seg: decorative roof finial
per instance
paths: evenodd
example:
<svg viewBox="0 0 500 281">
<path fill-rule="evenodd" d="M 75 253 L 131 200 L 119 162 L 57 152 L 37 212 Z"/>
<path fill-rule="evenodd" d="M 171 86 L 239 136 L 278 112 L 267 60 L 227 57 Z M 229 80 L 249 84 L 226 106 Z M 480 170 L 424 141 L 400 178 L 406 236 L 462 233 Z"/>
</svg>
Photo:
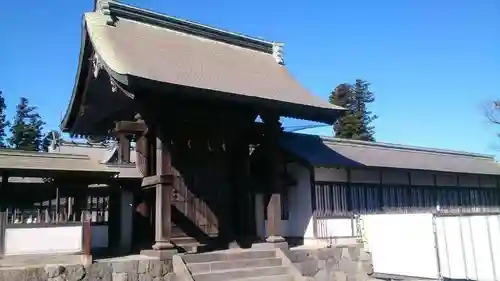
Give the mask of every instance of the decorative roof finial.
<svg viewBox="0 0 500 281">
<path fill-rule="evenodd" d="M 281 64 L 279 65 L 284 65 L 283 48 L 284 44 L 282 43 L 273 43 L 272 52 L 272 54 L 277 63 Z"/>
<path fill-rule="evenodd" d="M 108 9 L 109 9 L 109 3 L 108 5 L 109 0 L 94 0 L 94 11 L 102 11 Z"/>
<path fill-rule="evenodd" d="M 100 12 L 104 15 L 108 16 L 107 24 L 110 25 L 114 25 L 114 21 L 111 15 L 111 12 L 109 8 L 109 4 L 110 0 L 94 0 L 94 11 L 96 12 Z"/>
</svg>

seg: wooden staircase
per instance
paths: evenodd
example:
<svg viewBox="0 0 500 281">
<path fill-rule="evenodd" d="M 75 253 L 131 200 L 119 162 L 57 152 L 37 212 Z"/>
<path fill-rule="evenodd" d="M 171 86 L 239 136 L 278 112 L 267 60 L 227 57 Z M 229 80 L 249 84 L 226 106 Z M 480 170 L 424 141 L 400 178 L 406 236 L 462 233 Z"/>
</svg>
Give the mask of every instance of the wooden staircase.
<svg viewBox="0 0 500 281">
<path fill-rule="evenodd" d="M 188 252 L 196 252 L 200 246 L 205 246 L 207 242 L 218 236 L 218 222 L 217 218 L 205 201 L 194 195 L 179 177 L 173 188 L 172 213 L 172 242 L 181 250 Z"/>
</svg>

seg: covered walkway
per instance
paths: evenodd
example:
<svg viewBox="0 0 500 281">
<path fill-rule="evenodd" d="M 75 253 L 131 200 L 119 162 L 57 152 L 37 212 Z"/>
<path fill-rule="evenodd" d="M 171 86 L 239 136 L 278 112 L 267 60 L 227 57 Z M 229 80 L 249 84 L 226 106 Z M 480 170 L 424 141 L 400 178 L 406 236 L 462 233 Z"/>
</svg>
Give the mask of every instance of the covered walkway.
<svg viewBox="0 0 500 281">
<path fill-rule="evenodd" d="M 99 188 L 89 188 L 89 186 L 100 184 L 110 184 L 118 172 L 104 165 L 94 161 L 85 155 L 43 153 L 4 149 L 0 151 L 0 174 L 2 178 L 0 188 L 0 257 L 21 255 L 68 254 L 77 254 L 83 251 L 83 214 L 88 211 L 93 223 L 106 223 L 109 217 L 107 191 Z M 103 193 L 97 196 L 93 193 Z"/>
</svg>

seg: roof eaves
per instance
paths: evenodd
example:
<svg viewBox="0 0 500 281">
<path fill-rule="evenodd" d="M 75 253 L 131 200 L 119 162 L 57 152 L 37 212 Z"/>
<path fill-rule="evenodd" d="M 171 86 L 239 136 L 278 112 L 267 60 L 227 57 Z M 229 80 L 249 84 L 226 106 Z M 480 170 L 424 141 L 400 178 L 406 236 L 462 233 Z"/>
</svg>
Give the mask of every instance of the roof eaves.
<svg viewBox="0 0 500 281">
<path fill-rule="evenodd" d="M 119 146 L 115 145 L 110 149 L 112 150 L 109 150 L 104 153 L 100 162 L 102 164 L 109 164 L 111 160 L 114 156 L 114 155 L 118 153 L 118 147 Z"/>
<path fill-rule="evenodd" d="M 223 42 L 234 45 L 267 53 L 272 54 L 276 43 L 236 33 L 223 30 L 194 22 L 181 19 L 152 11 L 113 1 L 107 2 L 110 16 L 116 18 L 125 18 L 174 30 L 214 40 Z"/>
<path fill-rule="evenodd" d="M 71 133 L 78 114 L 80 111 L 81 102 L 87 89 L 89 82 L 92 78 L 89 71 L 94 71 L 94 66 L 90 65 L 90 62 L 97 64 L 97 68 L 102 68 L 110 76 L 110 80 L 118 85 L 129 85 L 129 78 L 127 74 L 118 72 L 113 68 L 112 68 L 97 54 L 95 54 L 95 48 L 94 43 L 89 35 L 87 28 L 87 14 L 84 13 L 82 27 L 82 37 L 77 71 L 73 90 L 65 114 L 60 124 L 60 128 L 62 132 Z M 95 56 L 91 56 L 93 52 Z"/>
<path fill-rule="evenodd" d="M 395 149 L 418 152 L 430 153 L 446 155 L 452 155 L 457 156 L 479 158 L 483 158 L 489 160 L 494 160 L 495 156 L 491 155 L 475 153 L 451 150 L 440 149 L 421 147 L 395 144 L 379 142 L 372 142 L 356 140 L 335 138 L 331 137 L 324 136 L 320 136 L 322 140 L 333 144 L 356 145 L 370 147 L 378 148 Z"/>
<path fill-rule="evenodd" d="M 88 57 L 89 47 L 90 43 L 88 37 L 87 31 L 85 27 L 85 17 L 82 20 L 82 35 L 80 51 L 78 64 L 74 87 L 66 110 L 65 115 L 61 121 L 60 128 L 63 132 L 68 132 L 73 125 L 77 114 L 79 110 L 79 105 L 80 103 L 76 100 L 80 99 L 83 92 L 84 83 L 86 82 L 85 71 L 88 67 L 88 60 L 84 59 Z"/>
</svg>

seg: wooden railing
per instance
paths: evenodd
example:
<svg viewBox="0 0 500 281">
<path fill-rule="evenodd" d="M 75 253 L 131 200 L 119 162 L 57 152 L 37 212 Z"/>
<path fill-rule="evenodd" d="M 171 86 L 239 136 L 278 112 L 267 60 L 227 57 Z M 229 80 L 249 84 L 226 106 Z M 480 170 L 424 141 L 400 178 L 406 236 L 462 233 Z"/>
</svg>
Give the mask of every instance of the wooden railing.
<svg viewBox="0 0 500 281">
<path fill-rule="evenodd" d="M 175 181 L 173 192 L 172 205 L 183 215 L 188 219 L 200 230 L 207 236 L 214 236 L 218 234 L 219 226 L 217 217 L 205 201 L 199 198 L 192 193 L 182 179 L 180 177 Z"/>
<path fill-rule="evenodd" d="M 109 196 L 88 196 L 84 205 L 77 209 L 76 206 L 75 197 L 63 197 L 56 199 L 47 200 L 40 202 L 33 203 L 33 205 L 29 207 L 25 206 L 9 207 L 5 209 L 7 223 L 8 225 L 17 224 L 60 224 L 76 222 L 82 222 L 85 211 L 88 212 L 93 223 L 108 223 L 109 213 L 108 207 L 109 205 Z"/>
</svg>

